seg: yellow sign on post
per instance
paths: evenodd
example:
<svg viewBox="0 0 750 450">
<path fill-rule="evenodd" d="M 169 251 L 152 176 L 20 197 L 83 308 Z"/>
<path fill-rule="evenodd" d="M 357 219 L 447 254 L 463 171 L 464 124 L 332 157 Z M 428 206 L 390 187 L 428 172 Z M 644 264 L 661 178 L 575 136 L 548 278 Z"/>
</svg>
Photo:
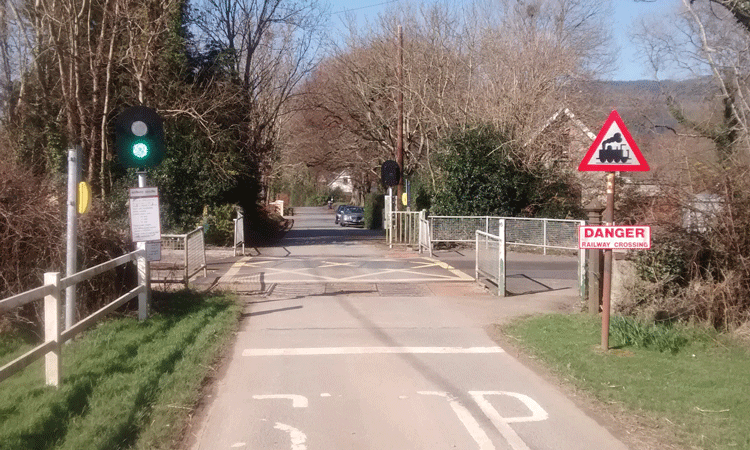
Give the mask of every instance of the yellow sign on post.
<svg viewBox="0 0 750 450">
<path fill-rule="evenodd" d="M 77 211 L 79 214 L 83 214 L 87 213 L 90 207 L 91 203 L 91 190 L 89 186 L 86 182 L 79 182 L 77 188 Z"/>
<path fill-rule="evenodd" d="M 408 197 L 406 192 L 404 192 L 401 199 L 404 206 L 408 206 Z"/>
</svg>

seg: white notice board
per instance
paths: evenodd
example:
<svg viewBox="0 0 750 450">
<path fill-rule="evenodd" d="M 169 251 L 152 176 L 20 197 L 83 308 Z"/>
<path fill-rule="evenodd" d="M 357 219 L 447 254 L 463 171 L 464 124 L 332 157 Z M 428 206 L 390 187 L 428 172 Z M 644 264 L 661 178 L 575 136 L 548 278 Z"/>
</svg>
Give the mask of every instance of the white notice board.
<svg viewBox="0 0 750 450">
<path fill-rule="evenodd" d="M 130 211 L 131 233 L 133 242 L 161 241 L 161 236 L 158 189 L 154 187 L 150 188 L 130 188 Z"/>
</svg>

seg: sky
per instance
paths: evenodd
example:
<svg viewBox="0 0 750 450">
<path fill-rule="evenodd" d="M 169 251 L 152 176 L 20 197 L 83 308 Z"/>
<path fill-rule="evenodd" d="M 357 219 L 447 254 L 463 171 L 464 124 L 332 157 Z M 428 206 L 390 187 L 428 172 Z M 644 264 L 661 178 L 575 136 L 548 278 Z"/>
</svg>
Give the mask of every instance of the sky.
<svg viewBox="0 0 750 450">
<path fill-rule="evenodd" d="M 651 72 L 637 56 L 637 50 L 628 36 L 628 30 L 632 28 L 633 21 L 642 15 L 653 17 L 663 15 L 677 7 L 681 4 L 681 0 L 658 0 L 650 2 L 638 2 L 631 0 L 611 0 L 614 7 L 612 18 L 612 25 L 615 35 L 615 41 L 620 48 L 620 55 L 617 68 L 613 73 L 610 79 L 620 81 L 627 81 L 653 78 Z M 373 18 L 390 5 L 402 0 L 327 0 L 331 6 L 332 20 L 334 26 L 341 23 L 341 17 L 345 11 L 349 11 L 356 16 L 358 22 Z"/>
</svg>

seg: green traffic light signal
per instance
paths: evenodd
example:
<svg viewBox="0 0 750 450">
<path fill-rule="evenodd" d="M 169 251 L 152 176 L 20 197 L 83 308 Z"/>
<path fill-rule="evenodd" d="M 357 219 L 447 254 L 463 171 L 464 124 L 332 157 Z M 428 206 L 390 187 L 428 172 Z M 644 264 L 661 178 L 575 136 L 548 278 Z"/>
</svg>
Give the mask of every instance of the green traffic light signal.
<svg viewBox="0 0 750 450">
<path fill-rule="evenodd" d="M 136 106 L 125 109 L 118 117 L 115 124 L 116 140 L 119 162 L 126 167 L 141 168 L 157 166 L 164 158 L 164 136 L 162 119 L 155 110 L 142 106 Z"/>
</svg>

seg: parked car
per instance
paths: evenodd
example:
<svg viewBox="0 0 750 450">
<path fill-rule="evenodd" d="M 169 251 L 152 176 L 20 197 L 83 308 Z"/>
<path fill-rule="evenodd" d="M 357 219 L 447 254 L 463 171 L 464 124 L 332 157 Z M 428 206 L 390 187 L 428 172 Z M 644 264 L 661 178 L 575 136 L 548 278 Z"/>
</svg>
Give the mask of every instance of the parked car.
<svg viewBox="0 0 750 450">
<path fill-rule="evenodd" d="M 343 227 L 348 225 L 359 226 L 364 226 L 364 211 L 362 207 L 350 206 L 343 210 L 342 217 L 339 224 Z"/>
<path fill-rule="evenodd" d="M 344 209 L 348 208 L 350 206 L 342 204 L 337 207 L 335 214 L 335 218 L 334 222 L 335 224 L 339 224 L 340 220 L 341 220 Z"/>
</svg>

